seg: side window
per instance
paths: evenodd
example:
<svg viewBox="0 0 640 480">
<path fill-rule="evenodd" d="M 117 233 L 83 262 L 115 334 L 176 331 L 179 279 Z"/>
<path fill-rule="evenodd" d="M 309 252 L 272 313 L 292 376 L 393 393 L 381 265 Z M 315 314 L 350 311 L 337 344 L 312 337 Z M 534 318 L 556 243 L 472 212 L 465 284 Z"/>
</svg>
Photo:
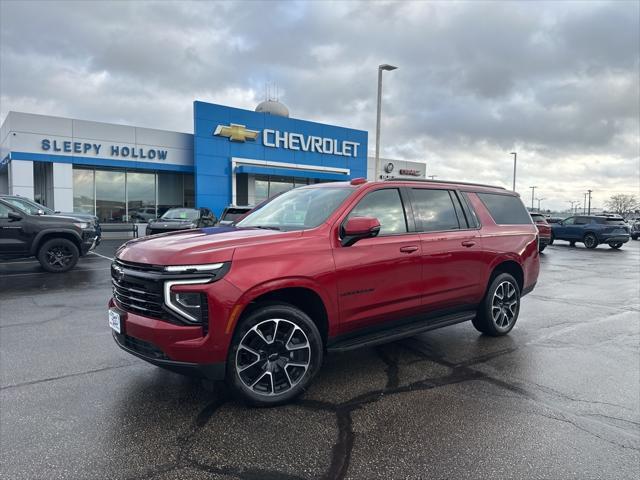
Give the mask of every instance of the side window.
<svg viewBox="0 0 640 480">
<path fill-rule="evenodd" d="M 575 225 L 586 225 L 591 223 L 591 221 L 589 218 L 585 217 L 575 217 Z"/>
<path fill-rule="evenodd" d="M 459 229 L 460 225 L 455 208 L 448 190 L 442 190 L 418 188 L 413 188 L 412 193 L 414 214 L 420 230 L 425 232 L 450 230 Z"/>
<path fill-rule="evenodd" d="M 477 228 L 481 225 L 477 217 L 475 210 L 471 207 L 471 203 L 466 192 L 460 192 L 459 196 L 460 196 L 461 203 L 465 214 L 470 228 Z"/>
<path fill-rule="evenodd" d="M 563 221 L 563 225 L 574 225 L 575 223 L 576 218 L 574 217 L 570 217 L 564 220 Z"/>
<path fill-rule="evenodd" d="M 0 218 L 6 219 L 7 217 L 8 219 L 8 214 L 11 210 L 6 206 L 4 204 L 0 203 Z"/>
<path fill-rule="evenodd" d="M 519 197 L 514 195 L 502 194 L 476 193 L 487 208 L 495 222 L 500 225 L 529 224 L 534 223 Z"/>
<path fill-rule="evenodd" d="M 398 189 L 381 189 L 367 194 L 356 206 L 350 213 L 348 218 L 357 217 L 373 217 L 378 219 L 381 226 L 380 235 L 398 234 L 407 232 L 407 222 L 403 205 Z"/>
</svg>

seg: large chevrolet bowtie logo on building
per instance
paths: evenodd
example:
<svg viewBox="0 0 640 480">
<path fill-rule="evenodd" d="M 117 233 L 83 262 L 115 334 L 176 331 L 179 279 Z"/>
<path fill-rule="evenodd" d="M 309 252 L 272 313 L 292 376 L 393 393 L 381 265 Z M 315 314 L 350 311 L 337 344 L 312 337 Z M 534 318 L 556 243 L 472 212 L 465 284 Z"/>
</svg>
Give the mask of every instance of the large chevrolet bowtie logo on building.
<svg viewBox="0 0 640 480">
<path fill-rule="evenodd" d="M 228 126 L 222 125 L 218 125 L 214 131 L 214 135 L 222 136 L 228 138 L 232 141 L 240 142 L 244 142 L 247 140 L 254 140 L 257 138 L 259 131 L 247 129 L 245 125 L 235 124 L 232 123 Z"/>
</svg>

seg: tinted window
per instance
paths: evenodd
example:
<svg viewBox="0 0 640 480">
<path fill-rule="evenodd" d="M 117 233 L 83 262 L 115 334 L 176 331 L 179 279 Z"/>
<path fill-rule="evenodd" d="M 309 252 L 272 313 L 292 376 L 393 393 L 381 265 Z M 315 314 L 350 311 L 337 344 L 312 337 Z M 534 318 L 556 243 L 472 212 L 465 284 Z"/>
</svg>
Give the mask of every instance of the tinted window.
<svg viewBox="0 0 640 480">
<path fill-rule="evenodd" d="M 537 214 L 531 214 L 532 219 L 536 222 L 545 222 L 546 224 L 546 218 L 543 216 L 545 215 Z"/>
<path fill-rule="evenodd" d="M 565 219 L 562 221 L 564 225 L 574 225 L 576 218 L 574 217 L 570 217 L 566 219 Z"/>
<path fill-rule="evenodd" d="M 575 225 L 586 225 L 591 223 L 591 219 L 587 217 L 576 217 L 575 220 Z"/>
<path fill-rule="evenodd" d="M 6 206 L 4 204 L 0 203 L 0 218 L 8 218 L 8 214 L 11 210 Z"/>
<path fill-rule="evenodd" d="M 349 218 L 354 217 L 373 217 L 378 219 L 381 226 L 380 235 L 407 233 L 407 224 L 404 209 L 398 189 L 382 189 L 370 193 L 365 196 L 349 214 Z"/>
<path fill-rule="evenodd" d="M 469 200 L 466 192 L 461 192 L 460 197 L 461 203 L 469 225 L 472 228 L 477 228 L 481 225 L 477 218 L 475 210 L 472 209 L 470 200 Z"/>
<path fill-rule="evenodd" d="M 486 206 L 495 222 L 502 225 L 517 224 L 531 224 L 532 220 L 519 197 L 510 195 L 506 195 L 483 193 L 477 193 L 478 196 Z"/>
<path fill-rule="evenodd" d="M 456 213 L 449 191 L 445 190 L 419 189 L 412 189 L 414 215 L 421 231 L 438 231 L 459 229 L 460 225 Z"/>
</svg>

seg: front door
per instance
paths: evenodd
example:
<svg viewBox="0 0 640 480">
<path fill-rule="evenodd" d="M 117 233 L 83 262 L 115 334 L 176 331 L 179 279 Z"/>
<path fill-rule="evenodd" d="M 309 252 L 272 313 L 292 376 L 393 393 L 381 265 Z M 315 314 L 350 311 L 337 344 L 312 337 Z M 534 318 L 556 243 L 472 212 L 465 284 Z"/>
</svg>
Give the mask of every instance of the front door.
<svg viewBox="0 0 640 480">
<path fill-rule="evenodd" d="M 5 255 L 10 256 L 28 254 L 29 244 L 25 229 L 25 215 L 21 214 L 23 218 L 19 220 L 9 218 L 9 212 L 17 212 L 1 202 L 0 205 L 0 255 Z"/>
<path fill-rule="evenodd" d="M 341 333 L 379 324 L 386 321 L 407 316 L 418 312 L 421 304 L 421 295 L 420 236 L 408 221 L 402 197 L 398 188 L 384 188 L 367 193 L 350 212 L 347 217 L 373 217 L 378 219 L 381 225 L 380 233 L 377 237 L 363 239 L 348 247 L 339 246 L 334 249 L 339 307 L 341 312 Z"/>
</svg>

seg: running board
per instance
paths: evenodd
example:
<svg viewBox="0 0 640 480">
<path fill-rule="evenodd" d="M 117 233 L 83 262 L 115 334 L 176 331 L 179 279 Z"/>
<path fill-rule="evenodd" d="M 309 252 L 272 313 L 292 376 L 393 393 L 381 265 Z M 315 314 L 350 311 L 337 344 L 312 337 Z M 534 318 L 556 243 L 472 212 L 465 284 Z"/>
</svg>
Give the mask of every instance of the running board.
<svg viewBox="0 0 640 480">
<path fill-rule="evenodd" d="M 364 347 L 369 347 L 398 340 L 404 338 L 414 336 L 424 332 L 444 327 L 471 320 L 476 316 L 476 311 L 470 312 L 462 312 L 429 319 L 405 323 L 401 325 L 350 338 L 328 345 L 327 352 L 332 353 L 344 352 Z"/>
</svg>

